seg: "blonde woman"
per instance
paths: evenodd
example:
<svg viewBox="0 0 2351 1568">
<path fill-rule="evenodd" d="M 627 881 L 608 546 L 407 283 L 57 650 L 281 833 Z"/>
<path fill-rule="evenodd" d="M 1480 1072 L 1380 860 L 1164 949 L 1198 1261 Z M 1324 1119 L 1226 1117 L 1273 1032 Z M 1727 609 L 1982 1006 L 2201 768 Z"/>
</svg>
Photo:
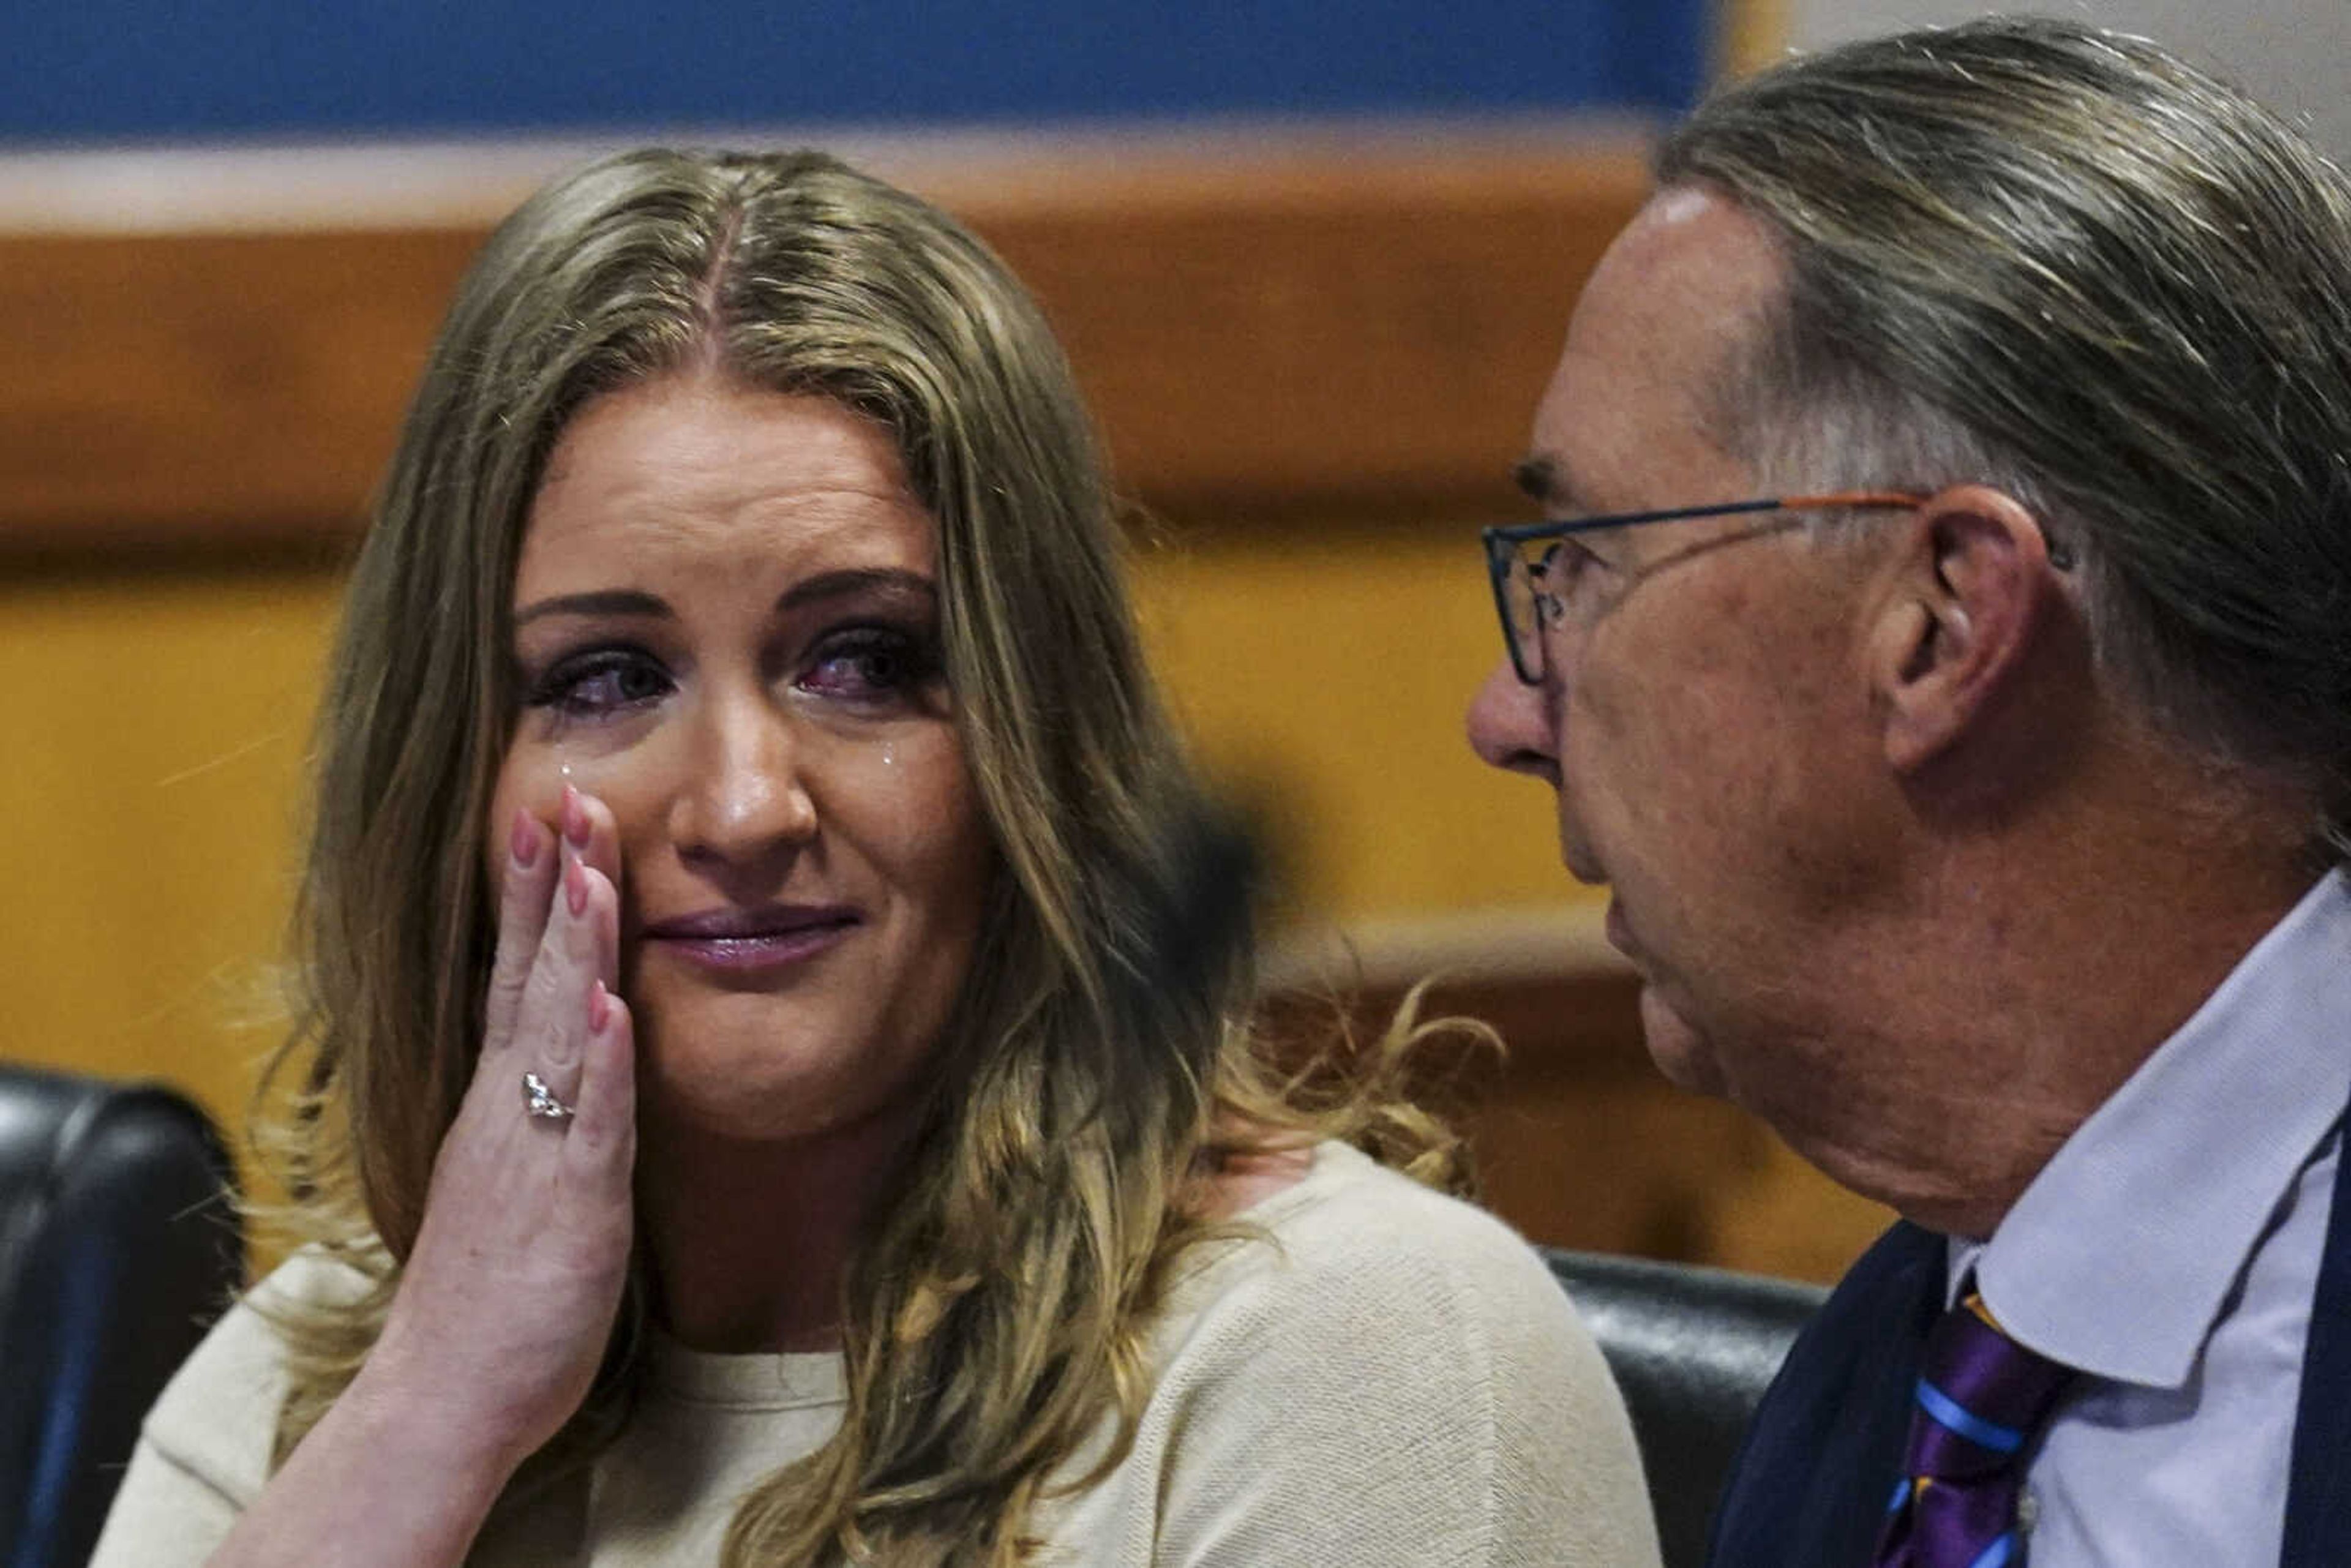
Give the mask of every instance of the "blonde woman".
<svg viewBox="0 0 2351 1568">
<path fill-rule="evenodd" d="M 983 247 L 940 213 L 822 157 L 648 153 L 616 157 L 544 189 L 501 227 L 466 280 L 424 377 L 356 573 L 325 705 L 304 909 L 308 1017 L 278 1067 L 299 1094 L 279 1137 L 300 1250 L 215 1329 L 152 1415 L 97 1558 L 100 1565 L 474 1564 L 1646 1564 L 1656 1551 L 1625 1417 L 1595 1353 L 1540 1264 L 1499 1225 L 1349 1145 L 1441 1182 L 1452 1148 L 1374 1073 L 1338 1103 L 1290 1103 L 1248 1029 L 1247 930 L 1188 868 L 1195 792 L 1140 663 L 1092 442 L 1063 362 L 1030 303 Z"/>
</svg>

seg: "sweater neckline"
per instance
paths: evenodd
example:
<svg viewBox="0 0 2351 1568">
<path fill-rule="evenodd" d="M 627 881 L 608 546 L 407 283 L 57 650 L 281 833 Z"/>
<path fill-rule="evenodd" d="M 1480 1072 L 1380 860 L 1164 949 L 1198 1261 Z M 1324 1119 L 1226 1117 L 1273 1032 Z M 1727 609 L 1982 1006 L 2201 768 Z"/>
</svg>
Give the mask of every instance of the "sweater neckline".
<svg viewBox="0 0 2351 1568">
<path fill-rule="evenodd" d="M 650 1349 L 646 1388 L 651 1395 L 671 1402 L 760 1411 L 838 1406 L 846 1403 L 845 1360 L 839 1352 L 755 1353 L 720 1353 L 695 1351 L 655 1330 Z"/>
</svg>

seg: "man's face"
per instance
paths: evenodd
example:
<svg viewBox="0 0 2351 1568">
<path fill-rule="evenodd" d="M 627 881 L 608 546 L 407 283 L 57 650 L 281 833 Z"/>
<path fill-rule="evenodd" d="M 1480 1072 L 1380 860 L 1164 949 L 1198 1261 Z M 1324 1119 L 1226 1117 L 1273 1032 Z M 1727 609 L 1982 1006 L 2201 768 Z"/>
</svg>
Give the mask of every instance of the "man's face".
<svg viewBox="0 0 2351 1568">
<path fill-rule="evenodd" d="M 1555 786 L 1562 857 L 1579 879 L 1610 883 L 1609 936 L 1641 969 L 1648 1046 L 1666 1075 L 1687 1087 L 1730 1095 L 1783 1127 L 1806 1121 L 1833 1024 L 1806 988 L 1812 944 L 1870 883 L 1883 770 L 1875 768 L 1856 614 L 1861 546 L 1820 543 L 1797 530 L 1730 517 L 1578 536 L 1576 568 L 1600 580 L 1599 611 L 1547 632 L 1545 681 L 1529 687 L 1502 661 L 1470 709 L 1471 740 L 1487 761 L 1546 779 Z M 1710 437 L 1708 413 L 1739 348 L 1783 286 L 1779 254 L 1761 225 L 1718 197 L 1686 188 L 1659 195 L 1614 244 L 1585 289 L 1535 423 L 1531 466 L 1553 517 L 1739 500 L 1759 495 L 1757 476 Z"/>
</svg>

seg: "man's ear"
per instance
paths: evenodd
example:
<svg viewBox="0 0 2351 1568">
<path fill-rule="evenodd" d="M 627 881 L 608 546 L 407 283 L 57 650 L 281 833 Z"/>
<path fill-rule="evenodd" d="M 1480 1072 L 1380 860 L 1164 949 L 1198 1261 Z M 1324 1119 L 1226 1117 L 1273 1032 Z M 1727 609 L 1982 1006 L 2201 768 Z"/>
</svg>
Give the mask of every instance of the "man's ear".
<svg viewBox="0 0 2351 1568">
<path fill-rule="evenodd" d="M 1900 773 L 1913 772 L 1951 747 L 2011 682 L 2049 605 L 2054 581 L 2044 536 L 2032 513 L 2011 497 L 1982 486 L 1959 486 L 1939 492 L 1923 505 L 1902 559 L 1879 604 L 1868 652 L 1872 679 L 1884 718 L 1886 761 Z"/>
</svg>

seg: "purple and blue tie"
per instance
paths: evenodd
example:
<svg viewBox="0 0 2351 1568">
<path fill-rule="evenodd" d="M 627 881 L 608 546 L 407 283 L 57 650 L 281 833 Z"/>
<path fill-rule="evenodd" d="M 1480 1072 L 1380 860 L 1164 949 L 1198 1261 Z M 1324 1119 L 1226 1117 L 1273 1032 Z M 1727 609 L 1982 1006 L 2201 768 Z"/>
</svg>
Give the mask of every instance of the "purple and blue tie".
<svg viewBox="0 0 2351 1568">
<path fill-rule="evenodd" d="M 2000 1330 L 1972 1292 L 1937 1324 L 1925 1345 L 1902 1481 L 1891 1501 L 1872 1568 L 2022 1568 L 2025 1552 L 2016 1520 L 2025 1463 L 2074 1370 L 2018 1344 Z"/>
</svg>

